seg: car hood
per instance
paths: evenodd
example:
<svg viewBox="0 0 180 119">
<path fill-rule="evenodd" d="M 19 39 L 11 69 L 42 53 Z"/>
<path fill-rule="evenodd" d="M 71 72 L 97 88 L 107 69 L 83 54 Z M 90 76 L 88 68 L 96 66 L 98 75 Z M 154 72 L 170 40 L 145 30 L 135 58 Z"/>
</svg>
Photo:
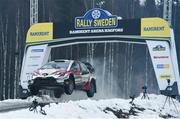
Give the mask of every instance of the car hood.
<svg viewBox="0 0 180 119">
<path fill-rule="evenodd" d="M 65 71 L 66 70 L 54 69 L 39 69 L 39 73 L 40 75 L 45 74 L 50 75 L 57 72 L 61 72 L 64 73 Z"/>
</svg>

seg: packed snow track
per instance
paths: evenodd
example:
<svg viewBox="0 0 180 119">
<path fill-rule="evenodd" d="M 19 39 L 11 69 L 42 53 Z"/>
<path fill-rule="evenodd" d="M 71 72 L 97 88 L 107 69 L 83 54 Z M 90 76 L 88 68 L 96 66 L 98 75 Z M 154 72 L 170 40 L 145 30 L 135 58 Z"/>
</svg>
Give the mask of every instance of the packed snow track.
<svg viewBox="0 0 180 119">
<path fill-rule="evenodd" d="M 29 107 L 31 104 L 32 103 L 26 100 L 14 99 L 8 99 L 10 100 L 1 101 L 0 104 L 0 113 L 3 112 L 11 111 L 20 109 Z"/>
</svg>

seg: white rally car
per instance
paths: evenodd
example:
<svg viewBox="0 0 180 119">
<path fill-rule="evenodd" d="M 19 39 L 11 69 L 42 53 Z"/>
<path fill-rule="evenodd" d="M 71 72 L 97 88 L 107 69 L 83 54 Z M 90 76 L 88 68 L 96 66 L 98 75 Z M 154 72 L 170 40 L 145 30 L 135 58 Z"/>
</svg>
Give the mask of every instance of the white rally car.
<svg viewBox="0 0 180 119">
<path fill-rule="evenodd" d="M 62 92 L 64 92 L 69 95 L 71 95 L 74 89 L 78 89 L 86 91 L 88 97 L 93 97 L 96 92 L 96 78 L 94 75 L 94 69 L 91 64 L 87 63 L 83 63 L 79 61 L 71 60 L 55 60 L 57 61 L 53 61 L 49 62 L 43 66 L 39 69 L 35 71 L 34 71 L 32 79 L 28 81 L 28 87 L 32 95 L 36 95 L 40 92 L 38 91 L 42 89 L 54 90 L 54 95 L 57 99 L 58 98 L 61 96 Z"/>
</svg>

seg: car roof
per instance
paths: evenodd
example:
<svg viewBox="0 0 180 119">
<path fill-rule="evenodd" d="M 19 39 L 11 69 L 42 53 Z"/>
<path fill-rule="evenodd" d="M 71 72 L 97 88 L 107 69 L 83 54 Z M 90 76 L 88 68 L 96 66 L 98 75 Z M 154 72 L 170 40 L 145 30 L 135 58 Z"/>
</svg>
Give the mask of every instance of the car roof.
<svg viewBox="0 0 180 119">
<path fill-rule="evenodd" d="M 65 62 L 70 62 L 68 63 L 73 62 L 75 61 L 73 60 L 69 60 L 59 59 L 61 60 L 57 59 L 59 60 L 50 61 L 47 63 L 52 63 Z"/>
<path fill-rule="evenodd" d="M 57 59 L 53 61 L 56 62 L 70 62 L 75 60 L 73 60 L 61 59 Z"/>
</svg>

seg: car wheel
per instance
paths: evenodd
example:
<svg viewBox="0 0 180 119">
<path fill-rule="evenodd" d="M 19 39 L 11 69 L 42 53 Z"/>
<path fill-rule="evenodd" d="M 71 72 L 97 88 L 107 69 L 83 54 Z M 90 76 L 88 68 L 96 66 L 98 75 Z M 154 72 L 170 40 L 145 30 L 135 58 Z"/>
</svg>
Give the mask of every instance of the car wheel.
<svg viewBox="0 0 180 119">
<path fill-rule="evenodd" d="M 62 91 L 60 89 L 56 89 L 55 91 L 54 89 L 54 97 L 56 98 L 60 98 L 62 94 Z"/>
<path fill-rule="evenodd" d="M 37 95 L 39 93 L 39 89 L 35 87 L 31 87 L 30 90 L 31 94 L 33 95 Z"/>
<path fill-rule="evenodd" d="M 87 96 L 89 97 L 93 97 L 95 92 L 95 85 L 92 81 L 90 84 L 90 88 L 87 92 Z"/>
<path fill-rule="evenodd" d="M 74 84 L 73 80 L 69 79 L 65 81 L 64 84 L 64 89 L 66 94 L 71 95 L 73 92 L 74 88 Z"/>
</svg>

